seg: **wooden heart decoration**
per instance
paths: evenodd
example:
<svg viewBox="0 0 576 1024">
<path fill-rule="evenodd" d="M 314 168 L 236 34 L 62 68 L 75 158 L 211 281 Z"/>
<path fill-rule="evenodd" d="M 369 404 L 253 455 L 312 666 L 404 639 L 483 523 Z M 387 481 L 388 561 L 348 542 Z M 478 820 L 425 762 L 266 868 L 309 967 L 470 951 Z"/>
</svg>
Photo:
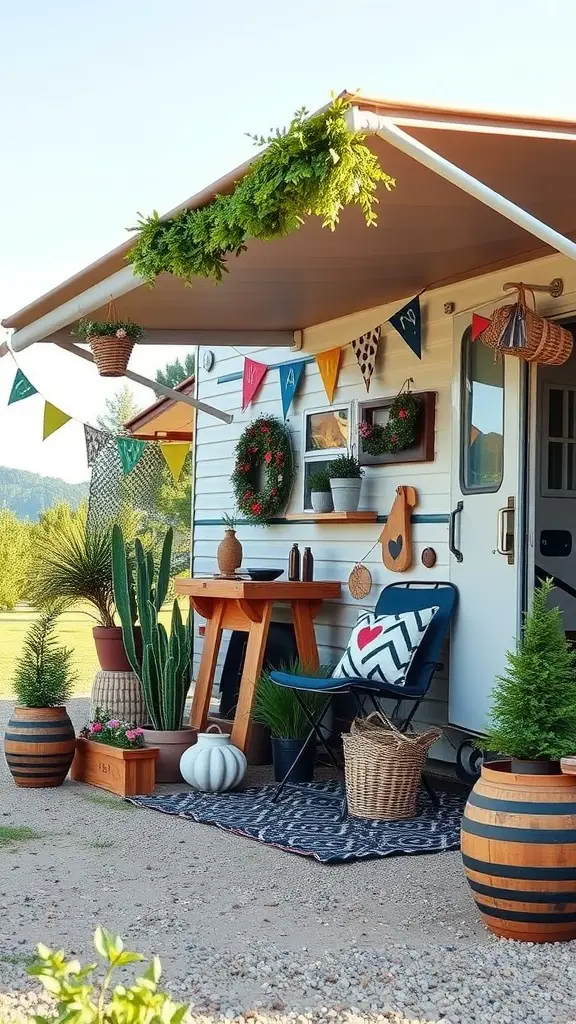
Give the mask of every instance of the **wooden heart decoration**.
<svg viewBox="0 0 576 1024">
<path fill-rule="evenodd" d="M 369 627 L 367 626 L 360 630 L 357 637 L 357 642 L 359 650 L 363 650 L 366 646 L 374 640 L 383 632 L 383 626 L 377 626 Z"/>
<path fill-rule="evenodd" d="M 380 538 L 382 549 L 382 559 L 386 568 L 395 572 L 404 572 L 412 565 L 411 525 L 411 511 L 418 504 L 417 491 L 411 486 L 399 486 L 396 491 L 396 496 L 386 524 L 383 529 Z"/>
</svg>

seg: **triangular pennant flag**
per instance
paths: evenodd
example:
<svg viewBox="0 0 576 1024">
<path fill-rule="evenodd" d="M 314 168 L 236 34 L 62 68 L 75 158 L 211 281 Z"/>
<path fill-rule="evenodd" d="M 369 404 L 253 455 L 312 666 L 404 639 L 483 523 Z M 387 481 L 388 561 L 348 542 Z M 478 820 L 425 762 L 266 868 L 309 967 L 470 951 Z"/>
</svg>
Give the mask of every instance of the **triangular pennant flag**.
<svg viewBox="0 0 576 1024">
<path fill-rule="evenodd" d="M 36 389 L 25 376 L 19 368 L 15 376 L 8 401 L 8 406 L 38 393 Z"/>
<path fill-rule="evenodd" d="M 9 351 L 8 343 L 4 342 L 0 344 L 0 358 L 2 358 L 7 355 L 8 355 Z"/>
<path fill-rule="evenodd" d="M 116 439 L 118 452 L 124 474 L 127 475 L 134 469 L 142 456 L 146 442 L 132 438 L 118 436 Z"/>
<path fill-rule="evenodd" d="M 172 476 L 173 481 L 177 483 L 180 477 L 188 454 L 190 449 L 190 444 L 187 442 L 177 443 L 160 443 L 160 449 Z"/>
<path fill-rule="evenodd" d="M 253 399 L 257 390 L 268 370 L 268 366 L 245 357 L 244 364 L 242 398 L 242 411 L 244 411 Z"/>
<path fill-rule="evenodd" d="M 376 358 L 381 331 L 381 325 L 352 341 L 352 348 L 356 356 L 364 381 L 367 393 L 369 391 L 370 385 L 370 380 L 374 370 Z"/>
<path fill-rule="evenodd" d="M 112 437 L 108 432 L 100 430 L 85 423 L 84 427 L 86 450 L 87 463 L 89 467 L 93 466 L 102 451 L 110 441 Z"/>
<path fill-rule="evenodd" d="M 342 348 L 340 347 L 318 353 L 315 358 L 324 386 L 329 402 L 332 403 L 338 380 Z"/>
<path fill-rule="evenodd" d="M 304 366 L 304 361 L 303 359 L 289 363 L 284 363 L 279 368 L 280 385 L 283 414 L 283 418 L 286 419 L 287 414 L 299 384 Z"/>
<path fill-rule="evenodd" d="M 45 400 L 43 423 L 43 440 L 44 440 L 59 429 L 66 423 L 71 420 L 71 416 L 65 413 L 49 402 Z"/>
<path fill-rule="evenodd" d="M 421 359 L 421 319 L 420 298 L 417 296 L 390 317 L 388 322 L 395 328 L 417 357 Z"/>
<path fill-rule="evenodd" d="M 491 320 L 477 313 L 473 313 L 471 332 L 472 341 L 475 341 L 479 336 L 490 324 Z"/>
</svg>

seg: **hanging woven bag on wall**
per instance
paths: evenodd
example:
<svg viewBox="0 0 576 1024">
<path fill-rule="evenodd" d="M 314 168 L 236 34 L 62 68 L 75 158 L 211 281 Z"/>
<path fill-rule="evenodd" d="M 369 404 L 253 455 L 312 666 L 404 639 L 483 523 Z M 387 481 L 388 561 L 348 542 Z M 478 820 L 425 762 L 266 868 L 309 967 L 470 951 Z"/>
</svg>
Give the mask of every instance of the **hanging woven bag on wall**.
<svg viewBox="0 0 576 1024">
<path fill-rule="evenodd" d="M 354 817 L 381 820 L 401 820 L 415 817 L 422 772 L 431 746 L 441 735 L 441 729 L 432 729 L 420 734 L 402 734 L 383 714 L 374 713 L 364 718 L 355 719 L 348 734 L 342 735 L 345 763 L 345 778 L 349 813 Z"/>
<path fill-rule="evenodd" d="M 499 307 L 492 315 L 490 323 L 479 336 L 482 343 L 498 352 L 516 356 L 530 362 L 549 365 L 563 365 L 571 356 L 573 345 L 572 333 L 560 325 L 543 317 L 526 303 L 526 289 L 519 285 L 517 302 Z M 531 295 L 535 305 L 534 293 L 529 290 Z"/>
</svg>

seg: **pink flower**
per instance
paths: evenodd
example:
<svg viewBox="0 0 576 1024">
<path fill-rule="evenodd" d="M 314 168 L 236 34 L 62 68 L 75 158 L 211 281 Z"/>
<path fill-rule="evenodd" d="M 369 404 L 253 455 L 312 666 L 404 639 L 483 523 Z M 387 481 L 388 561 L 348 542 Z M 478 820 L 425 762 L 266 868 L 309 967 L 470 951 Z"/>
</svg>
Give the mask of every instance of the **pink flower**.
<svg viewBox="0 0 576 1024">
<path fill-rule="evenodd" d="M 99 733 L 103 728 L 102 724 L 99 722 L 95 722 L 90 724 L 89 728 L 90 732 L 95 733 Z"/>
<path fill-rule="evenodd" d="M 406 419 L 408 414 L 407 415 L 407 410 L 403 408 L 401 408 L 398 413 L 398 417 L 402 419 Z"/>
<path fill-rule="evenodd" d="M 121 340 L 126 338 L 127 336 L 127 332 L 122 328 L 121 328 L 116 331 L 116 337 Z"/>
<path fill-rule="evenodd" d="M 127 730 L 126 731 L 126 738 L 130 741 L 134 741 L 136 738 L 136 731 L 131 729 Z"/>
<path fill-rule="evenodd" d="M 359 433 L 363 438 L 367 439 L 371 437 L 373 432 L 373 428 L 371 424 L 363 420 L 359 426 Z"/>
<path fill-rule="evenodd" d="M 137 736 L 140 736 L 144 734 L 144 730 L 140 727 L 137 727 L 134 731 Z"/>
<path fill-rule="evenodd" d="M 119 720 L 115 719 L 110 719 L 106 724 L 107 728 L 109 728 L 113 729 L 117 728 L 121 725 L 120 724 Z"/>
</svg>

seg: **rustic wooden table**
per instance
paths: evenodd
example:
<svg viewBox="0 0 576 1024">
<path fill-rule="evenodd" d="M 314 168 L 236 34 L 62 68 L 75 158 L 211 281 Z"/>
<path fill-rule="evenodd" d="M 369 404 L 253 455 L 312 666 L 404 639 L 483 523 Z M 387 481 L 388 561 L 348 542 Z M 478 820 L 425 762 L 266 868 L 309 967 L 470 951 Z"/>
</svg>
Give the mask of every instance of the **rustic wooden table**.
<svg viewBox="0 0 576 1024">
<path fill-rule="evenodd" d="M 231 735 L 232 742 L 242 750 L 246 749 L 250 733 L 251 715 L 256 686 L 262 667 L 273 605 L 277 602 L 289 603 L 291 607 L 299 659 L 309 667 L 318 667 L 319 661 L 313 622 L 324 599 L 338 599 L 341 595 L 341 585 L 337 582 L 257 582 L 237 580 L 184 578 L 175 580 L 175 592 L 189 597 L 192 608 L 207 621 L 203 650 L 195 688 L 190 719 L 191 726 L 200 731 L 205 729 L 211 696 L 214 676 L 223 628 L 248 632 L 246 653 L 234 723 Z"/>
</svg>

